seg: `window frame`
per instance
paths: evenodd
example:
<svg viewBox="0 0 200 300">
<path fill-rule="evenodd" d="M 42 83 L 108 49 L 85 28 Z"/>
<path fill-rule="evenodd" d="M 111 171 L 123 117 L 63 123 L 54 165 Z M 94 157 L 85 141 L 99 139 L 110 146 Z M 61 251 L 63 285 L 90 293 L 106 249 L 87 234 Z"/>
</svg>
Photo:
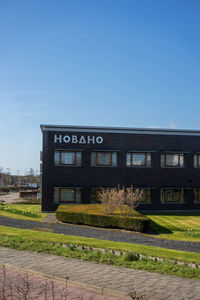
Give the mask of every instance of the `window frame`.
<svg viewBox="0 0 200 300">
<path fill-rule="evenodd" d="M 148 188 L 144 189 L 142 189 L 145 197 L 145 201 L 142 201 L 141 199 L 140 204 L 147 204 L 152 203 L 152 189 Z M 148 191 L 150 194 L 150 201 L 146 201 L 146 199 L 148 196 Z"/>
<path fill-rule="evenodd" d="M 146 168 L 144 167 L 149 168 L 152 166 L 152 157 L 151 152 L 142 152 L 134 151 L 130 151 L 126 153 L 126 167 L 132 167 L 137 168 L 137 167 L 141 168 L 139 167 Z M 132 163 L 134 162 L 134 160 L 133 156 L 135 155 L 144 155 L 144 164 L 139 165 L 137 164 Z M 127 164 L 127 157 L 130 153 L 130 165 Z M 150 157 L 150 165 L 148 165 L 148 154 Z"/>
<path fill-rule="evenodd" d="M 194 188 L 193 193 L 194 191 L 194 197 L 193 200 L 194 198 L 194 203 L 199 204 L 200 204 L 200 188 Z"/>
<path fill-rule="evenodd" d="M 106 151 L 96 151 L 96 166 L 112 166 L 112 153 L 114 152 Z M 105 154 L 110 154 L 110 164 L 102 164 L 98 162 L 98 153 Z"/>
<path fill-rule="evenodd" d="M 59 188 L 59 203 L 76 203 L 76 188 Z M 73 194 L 74 197 L 72 198 L 74 198 L 73 201 L 61 201 L 61 194 L 62 190 L 67 190 L 65 189 L 72 190 L 73 190 L 74 193 Z"/>
<path fill-rule="evenodd" d="M 82 164 L 82 151 L 78 150 L 54 150 L 54 166 L 75 166 L 80 167 Z M 62 160 L 62 153 L 74 153 L 74 159 L 73 163 L 63 163 Z M 77 164 L 77 152 L 80 152 L 81 154 L 81 159 L 80 164 L 81 165 Z M 55 152 L 58 152 L 59 156 L 59 162 L 57 165 L 55 162 Z"/>
<path fill-rule="evenodd" d="M 194 168 L 200 168 L 200 153 L 195 153 L 194 156 L 193 160 L 193 164 Z M 196 159 L 196 163 L 195 161 Z"/>
<path fill-rule="evenodd" d="M 172 152 L 174 153 L 167 152 L 162 154 L 163 155 L 164 155 L 163 165 L 162 167 L 166 168 L 170 167 L 168 168 L 183 168 L 185 166 L 185 162 L 184 153 L 178 152 L 180 153 Z M 168 164 L 167 163 L 167 155 L 178 155 L 178 165 Z M 181 156 L 183 156 L 183 165 L 181 165 Z"/>
<path fill-rule="evenodd" d="M 92 151 L 91 152 L 91 167 L 117 167 L 117 151 L 113 150 L 115 151 L 104 150 L 102 151 L 94 150 Z M 109 164 L 107 164 L 99 163 L 98 153 L 99 154 L 109 154 L 110 156 L 109 160 Z M 113 165 L 113 157 L 114 153 L 116 156 L 116 165 Z M 94 159 L 95 157 L 95 165 L 93 165 L 92 160 L 92 154 L 95 154 Z"/>
<path fill-rule="evenodd" d="M 161 193 L 161 203 L 164 204 L 183 204 L 184 202 L 184 189 L 182 188 L 162 188 L 161 191 L 162 195 Z M 165 191 L 169 191 L 168 190 L 172 191 L 177 190 L 179 190 L 179 200 L 181 201 L 168 201 L 164 200 L 166 199 Z"/>
<path fill-rule="evenodd" d="M 90 202 L 93 204 L 101 203 L 100 202 L 98 199 L 98 194 L 101 190 L 101 188 L 99 187 L 91 187 L 90 190 Z M 92 192 L 94 197 L 95 195 L 95 201 L 92 201 Z"/>
<path fill-rule="evenodd" d="M 129 152 L 131 155 L 131 166 L 136 167 L 144 167 L 146 166 L 147 168 L 147 153 L 143 152 Z M 144 164 L 138 165 L 139 164 L 134 164 L 134 161 L 133 156 L 135 155 L 139 155 L 137 154 L 142 155 L 144 155 Z"/>
<path fill-rule="evenodd" d="M 80 187 L 56 187 L 58 186 L 54 187 L 54 192 L 55 194 L 55 189 L 58 190 L 58 199 L 56 202 L 53 203 L 59 204 L 78 203 L 81 204 L 82 202 L 82 194 L 81 192 L 82 188 Z M 73 190 L 73 201 L 63 201 L 61 200 L 61 196 L 62 190 Z M 80 192 L 80 200 L 77 202 L 77 195 L 79 195 L 79 190 Z M 53 200 L 55 201 L 55 199 Z"/>
</svg>

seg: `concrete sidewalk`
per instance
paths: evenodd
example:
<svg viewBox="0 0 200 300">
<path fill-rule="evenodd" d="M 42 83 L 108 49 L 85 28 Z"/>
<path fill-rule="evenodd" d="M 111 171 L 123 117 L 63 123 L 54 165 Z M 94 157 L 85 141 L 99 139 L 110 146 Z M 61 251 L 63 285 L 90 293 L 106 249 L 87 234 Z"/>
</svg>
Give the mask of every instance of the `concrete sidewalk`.
<svg viewBox="0 0 200 300">
<path fill-rule="evenodd" d="M 5 195 L 1 195 L 0 197 L 0 201 L 5 201 L 6 204 L 17 203 L 19 202 L 19 192 L 15 193 L 17 192 L 11 193 L 13 192 L 9 193 Z M 20 200 L 20 202 L 22 201 L 24 200 Z"/>
<path fill-rule="evenodd" d="M 158 300 L 200 300 L 200 281 L 198 280 L 186 279 L 178 277 L 164 275 L 137 270 L 115 267 L 116 266 L 103 265 L 86 261 L 72 259 L 50 255 L 34 253 L 25 251 L 18 251 L 7 248 L 0 247 L 0 264 L 5 265 L 14 266 L 30 272 L 35 272 L 38 274 L 52 276 L 57 279 L 64 280 L 65 276 L 68 276 L 70 281 L 77 283 L 77 285 L 95 289 L 104 294 L 115 295 L 120 297 L 125 296 L 134 288 L 138 295 L 146 295 L 145 299 Z"/>
</svg>

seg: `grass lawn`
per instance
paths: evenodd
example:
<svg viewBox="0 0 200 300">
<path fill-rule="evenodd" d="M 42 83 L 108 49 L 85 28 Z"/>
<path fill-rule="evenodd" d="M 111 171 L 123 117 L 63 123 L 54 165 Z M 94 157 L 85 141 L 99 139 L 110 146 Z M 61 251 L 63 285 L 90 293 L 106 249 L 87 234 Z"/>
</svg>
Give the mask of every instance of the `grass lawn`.
<svg viewBox="0 0 200 300">
<path fill-rule="evenodd" d="M 95 262 L 130 268 L 145 270 L 152 272 L 173 275 L 190 278 L 200 279 L 200 269 L 182 265 L 183 266 L 178 265 L 168 260 L 170 259 L 188 262 L 191 262 L 200 264 L 200 253 L 191 253 L 180 251 L 164 249 L 157 247 L 139 245 L 124 243 L 105 241 L 96 239 L 73 236 L 68 236 L 60 234 L 49 233 L 23 229 L 12 228 L 4 226 L 0 226 L 0 246 L 7 247 L 19 250 L 34 251 L 41 253 L 45 253 L 79 259 L 88 260 Z M 101 253 L 100 251 L 82 250 L 74 248 L 73 245 L 80 245 L 101 248 L 119 250 L 126 252 L 124 255 L 117 256 L 111 253 Z M 148 256 L 154 256 L 166 258 L 166 261 L 153 261 L 147 258 L 140 260 L 134 258 L 136 254 L 142 254 Z M 70 244 L 70 247 L 64 247 L 60 244 Z"/>
<path fill-rule="evenodd" d="M 189 241 L 193 241 L 200 242 L 200 212 L 154 212 L 148 213 L 148 211 L 145 215 L 152 220 L 151 225 L 150 225 L 152 229 L 157 235 L 153 237 L 175 240 Z"/>
<path fill-rule="evenodd" d="M 38 215 L 38 217 L 37 218 L 29 216 L 25 216 L 23 215 L 10 212 L 6 211 L 0 210 L 0 216 L 11 217 L 9 218 L 20 219 L 36 221 L 42 221 L 47 215 L 47 213 L 42 213 L 41 210 L 41 204 L 6 204 L 6 206 L 8 209 L 21 210 L 19 211 L 30 212 Z"/>
<path fill-rule="evenodd" d="M 67 235 L 61 234 L 57 234 L 49 232 L 43 232 L 41 227 L 41 231 L 32 230 L 15 228 L 4 226 L 0 226 L 0 236 L 4 235 L 9 236 L 13 236 L 28 239 L 35 242 L 40 241 L 55 243 L 70 244 L 79 245 L 98 248 L 118 250 L 120 251 L 129 252 L 133 251 L 138 254 L 142 254 L 147 256 L 151 256 L 169 259 L 182 261 L 190 263 L 195 263 L 200 264 L 200 253 L 196 253 L 176 250 L 167 249 L 158 247 L 142 245 L 126 243 L 109 241 L 92 238 L 88 238 L 84 237 Z"/>
</svg>

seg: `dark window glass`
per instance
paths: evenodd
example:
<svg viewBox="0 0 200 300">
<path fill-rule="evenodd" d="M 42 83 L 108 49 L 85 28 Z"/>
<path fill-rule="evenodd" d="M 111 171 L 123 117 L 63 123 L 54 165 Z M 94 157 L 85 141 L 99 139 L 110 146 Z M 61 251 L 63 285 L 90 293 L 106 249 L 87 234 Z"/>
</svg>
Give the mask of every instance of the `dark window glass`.
<svg viewBox="0 0 200 300">
<path fill-rule="evenodd" d="M 182 189 L 163 189 L 162 192 L 162 202 L 166 203 L 170 202 L 171 203 L 179 203 L 183 202 L 183 193 Z"/>
<path fill-rule="evenodd" d="M 91 155 L 91 166 L 110 166 L 114 167 L 117 166 L 117 153 L 115 152 L 101 151 L 99 152 L 92 152 Z"/>
<path fill-rule="evenodd" d="M 80 151 L 55 151 L 54 154 L 54 164 L 57 165 L 70 165 L 81 166 L 82 155 Z"/>
</svg>

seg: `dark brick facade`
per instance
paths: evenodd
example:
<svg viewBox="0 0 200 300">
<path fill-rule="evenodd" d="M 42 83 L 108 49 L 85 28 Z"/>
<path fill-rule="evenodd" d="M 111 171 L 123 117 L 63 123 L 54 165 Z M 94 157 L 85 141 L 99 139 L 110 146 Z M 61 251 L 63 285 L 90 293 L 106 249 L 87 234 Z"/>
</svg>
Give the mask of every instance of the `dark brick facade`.
<svg viewBox="0 0 200 300">
<path fill-rule="evenodd" d="M 42 207 L 43 211 L 54 211 L 57 206 L 53 200 L 53 193 L 54 187 L 82 187 L 82 203 L 90 203 L 90 196 L 91 188 L 96 187 L 105 187 L 121 185 L 148 188 L 152 188 L 152 203 L 140 204 L 140 209 L 151 210 L 195 210 L 200 208 L 200 203 L 195 203 L 193 195 L 195 188 L 200 188 L 200 168 L 194 168 L 194 154 L 200 152 L 200 131 L 163 130 L 153 129 L 133 129 L 85 127 L 59 126 L 41 125 L 43 136 L 43 152 L 42 175 Z M 82 150 L 82 166 L 54 166 L 54 150 L 71 150 Z M 117 167 L 91 167 L 91 152 L 96 150 L 112 150 L 117 152 Z M 131 151 L 136 152 L 138 151 L 151 152 L 152 160 L 152 166 L 148 168 L 140 167 L 126 167 L 126 153 Z M 87 136 L 103 137 L 103 143 L 99 144 L 57 143 L 54 142 L 54 134 L 58 135 L 76 135 L 79 139 L 82 135 Z M 161 154 L 168 151 L 184 153 L 185 160 L 185 164 L 183 168 L 161 168 Z M 161 203 L 161 188 L 184 188 L 184 203 Z"/>
</svg>

